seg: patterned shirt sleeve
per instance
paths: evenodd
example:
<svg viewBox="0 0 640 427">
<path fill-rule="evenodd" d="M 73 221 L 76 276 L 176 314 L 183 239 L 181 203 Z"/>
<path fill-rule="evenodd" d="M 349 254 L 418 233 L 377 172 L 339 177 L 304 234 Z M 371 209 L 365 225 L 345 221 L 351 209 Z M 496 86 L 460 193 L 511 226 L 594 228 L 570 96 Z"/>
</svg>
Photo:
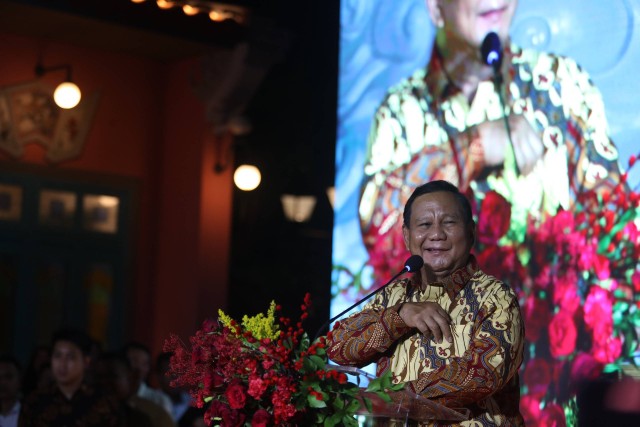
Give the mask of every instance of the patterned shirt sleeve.
<svg viewBox="0 0 640 427">
<path fill-rule="evenodd" d="M 464 406 L 482 400 L 508 384 L 516 375 L 522 361 L 523 353 L 524 328 L 517 299 L 510 288 L 502 286 L 482 305 L 475 322 L 474 333 L 469 348 L 461 357 L 452 357 L 447 364 L 436 370 L 423 374 L 416 380 L 408 383 L 408 387 L 415 392 L 450 407 Z"/>
<path fill-rule="evenodd" d="M 331 333 L 331 338 L 328 355 L 331 360 L 340 365 L 364 366 L 376 360 L 380 355 L 386 351 L 399 339 L 412 329 L 404 323 L 397 312 L 401 304 L 394 305 L 387 308 L 382 302 L 382 297 L 380 293 L 373 303 L 360 312 L 342 321 L 337 322 Z"/>
</svg>

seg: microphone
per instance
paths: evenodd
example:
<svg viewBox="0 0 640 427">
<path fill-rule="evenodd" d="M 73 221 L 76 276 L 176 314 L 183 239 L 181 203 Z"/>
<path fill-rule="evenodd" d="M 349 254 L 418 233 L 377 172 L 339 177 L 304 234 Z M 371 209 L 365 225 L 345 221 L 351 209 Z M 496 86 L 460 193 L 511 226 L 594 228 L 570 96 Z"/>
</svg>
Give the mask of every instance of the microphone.
<svg viewBox="0 0 640 427">
<path fill-rule="evenodd" d="M 367 300 L 371 297 L 385 288 L 401 275 L 405 273 L 418 271 L 424 264 L 422 257 L 418 255 L 411 255 L 405 262 L 404 268 L 390 279 L 387 283 L 369 294 L 335 316 L 330 319 L 321 326 L 314 337 L 312 342 L 316 340 L 325 328 L 350 310 Z"/>
<path fill-rule="evenodd" d="M 482 59 L 485 64 L 493 67 L 495 73 L 497 73 L 501 64 L 503 55 L 499 36 L 494 32 L 489 32 L 485 37 L 481 45 L 480 51 Z"/>
</svg>

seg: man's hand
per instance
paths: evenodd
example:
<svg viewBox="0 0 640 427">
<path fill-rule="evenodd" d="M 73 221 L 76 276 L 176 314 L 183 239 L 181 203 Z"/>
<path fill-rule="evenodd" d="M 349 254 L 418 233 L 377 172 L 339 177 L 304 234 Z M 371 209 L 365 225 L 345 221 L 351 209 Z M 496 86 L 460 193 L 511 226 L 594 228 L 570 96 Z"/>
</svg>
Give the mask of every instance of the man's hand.
<svg viewBox="0 0 640 427">
<path fill-rule="evenodd" d="M 439 305 L 434 302 L 405 302 L 402 306 L 398 313 L 407 326 L 416 328 L 427 337 L 433 334 L 434 338 L 437 343 L 442 343 L 443 336 L 448 342 L 453 342 L 453 338 L 450 325 L 451 321 L 449 314 Z"/>
<path fill-rule="evenodd" d="M 509 118 L 509 122 L 511 137 L 513 143 L 516 160 L 520 171 L 522 175 L 526 175 L 532 171 L 534 166 L 544 153 L 544 146 L 540 137 L 533 129 L 525 117 L 521 115 L 512 114 Z M 484 122 L 477 126 L 484 153 L 484 162 L 487 167 L 501 165 L 504 161 L 506 144 L 510 143 L 503 117 L 499 120 Z"/>
</svg>

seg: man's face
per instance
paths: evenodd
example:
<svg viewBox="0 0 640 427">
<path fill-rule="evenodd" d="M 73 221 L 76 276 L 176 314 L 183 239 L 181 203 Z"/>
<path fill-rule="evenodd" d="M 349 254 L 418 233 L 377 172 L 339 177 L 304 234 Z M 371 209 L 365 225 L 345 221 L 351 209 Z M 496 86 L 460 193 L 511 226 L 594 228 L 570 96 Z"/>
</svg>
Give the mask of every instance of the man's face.
<svg viewBox="0 0 640 427">
<path fill-rule="evenodd" d="M 96 365 L 96 380 L 100 387 L 108 393 L 112 394 L 121 400 L 127 400 L 134 392 L 132 389 L 131 372 L 124 366 L 120 363 L 115 361 L 109 361 L 101 360 Z"/>
<path fill-rule="evenodd" d="M 494 30 L 499 36 L 503 43 L 508 39 L 509 30 L 517 5 L 517 0 L 426 0 L 434 23 L 439 26 L 443 24 L 448 44 L 461 44 L 475 49 L 479 48 L 486 34 Z"/>
<path fill-rule="evenodd" d="M 20 375 L 18 370 L 12 363 L 0 362 L 0 400 L 11 399 L 15 399 L 18 397 L 20 389 Z"/>
<path fill-rule="evenodd" d="M 474 226 L 465 224 L 462 209 L 454 194 L 441 191 L 422 195 L 416 198 L 412 205 L 409 228 L 403 226 L 404 241 L 411 254 L 421 256 L 425 262 L 423 270 L 427 275 L 426 279 L 430 282 L 443 279 L 457 269 L 466 265 L 474 237 Z"/>
<path fill-rule="evenodd" d="M 53 348 L 51 359 L 52 374 L 55 380 L 58 385 L 70 385 L 82 382 L 87 367 L 89 363 L 89 358 L 83 354 L 81 350 L 76 344 L 66 341 L 57 341 Z"/>
<path fill-rule="evenodd" d="M 134 348 L 128 350 L 126 355 L 129 360 L 132 369 L 135 373 L 137 377 L 140 381 L 146 381 L 150 371 L 150 355 L 146 352 L 140 349 Z"/>
</svg>

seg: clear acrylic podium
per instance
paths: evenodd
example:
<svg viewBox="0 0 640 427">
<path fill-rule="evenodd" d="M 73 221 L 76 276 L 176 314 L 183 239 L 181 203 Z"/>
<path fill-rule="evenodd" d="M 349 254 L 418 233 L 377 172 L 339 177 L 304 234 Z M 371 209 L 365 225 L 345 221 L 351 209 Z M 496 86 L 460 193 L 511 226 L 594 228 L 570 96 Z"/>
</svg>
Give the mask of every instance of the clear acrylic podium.
<svg viewBox="0 0 640 427">
<path fill-rule="evenodd" d="M 388 392 L 392 402 L 387 402 L 372 392 L 367 392 L 365 388 L 360 389 L 360 399 L 368 398 L 371 402 L 372 409 L 369 413 L 364 403 L 356 416 L 360 426 L 365 427 L 392 426 L 390 427 L 412 426 L 431 421 L 456 422 L 467 420 L 470 415 L 469 410 L 464 408 L 456 409 L 441 405 L 408 390 L 403 390 L 395 392 Z M 357 368 L 332 365 L 327 365 L 327 369 L 334 369 L 355 377 L 359 385 L 361 378 L 373 379 L 372 375 Z"/>
</svg>

